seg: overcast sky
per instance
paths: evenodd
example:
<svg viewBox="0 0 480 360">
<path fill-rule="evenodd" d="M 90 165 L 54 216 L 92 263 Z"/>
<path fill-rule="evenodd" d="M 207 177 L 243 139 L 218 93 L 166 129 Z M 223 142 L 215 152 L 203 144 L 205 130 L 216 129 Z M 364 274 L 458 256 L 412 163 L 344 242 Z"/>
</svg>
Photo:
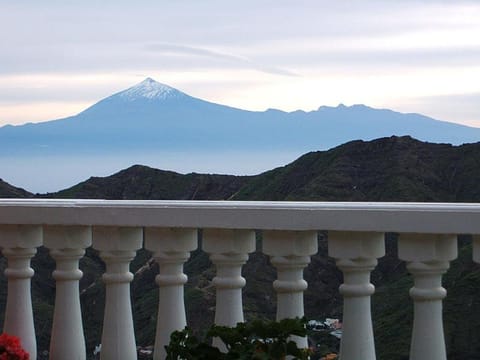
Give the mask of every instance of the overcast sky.
<svg viewBox="0 0 480 360">
<path fill-rule="evenodd" d="M 313 110 L 322 105 L 354 104 L 361 103 L 374 107 L 421 113 L 436 118 L 480 127 L 480 1 L 356 0 L 347 1 L 299 0 L 252 0 L 232 1 L 218 0 L 136 1 L 0 0 L 0 125 L 50 120 L 76 114 L 102 98 L 140 82 L 147 76 L 197 97 L 220 103 L 251 110 L 264 110 L 268 108 Z"/>
</svg>

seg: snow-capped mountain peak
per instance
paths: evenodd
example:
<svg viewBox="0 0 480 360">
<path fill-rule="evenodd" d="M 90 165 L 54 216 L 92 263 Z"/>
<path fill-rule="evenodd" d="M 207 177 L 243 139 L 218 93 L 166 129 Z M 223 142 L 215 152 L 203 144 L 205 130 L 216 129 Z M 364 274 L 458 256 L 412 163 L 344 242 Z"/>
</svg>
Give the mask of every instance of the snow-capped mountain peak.
<svg viewBox="0 0 480 360">
<path fill-rule="evenodd" d="M 129 101 L 133 101 L 140 98 L 144 98 L 152 100 L 157 99 L 163 99 L 177 98 L 186 96 L 185 94 L 175 89 L 164 84 L 158 82 L 149 77 L 144 80 L 136 85 L 118 94 L 122 98 Z"/>
</svg>

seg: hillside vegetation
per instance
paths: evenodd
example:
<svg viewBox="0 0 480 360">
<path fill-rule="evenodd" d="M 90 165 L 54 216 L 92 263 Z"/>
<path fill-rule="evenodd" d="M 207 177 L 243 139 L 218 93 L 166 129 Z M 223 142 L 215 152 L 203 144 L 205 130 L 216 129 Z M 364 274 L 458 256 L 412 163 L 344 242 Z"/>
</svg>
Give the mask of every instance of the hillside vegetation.
<svg viewBox="0 0 480 360">
<path fill-rule="evenodd" d="M 135 165 L 108 177 L 94 177 L 71 188 L 56 193 L 45 195 L 49 197 L 62 198 L 121 199 L 134 199 L 143 200 L 147 199 L 180 200 L 208 200 L 229 199 L 251 179 L 246 176 L 217 175 L 199 174 L 193 173 L 184 175 L 169 171 L 160 170 L 138 165 Z"/>
<path fill-rule="evenodd" d="M 480 144 L 469 144 L 458 146 L 443 144 L 424 143 L 408 137 L 389 137 L 368 142 L 360 141 L 350 142 L 327 151 L 308 153 L 287 166 L 269 171 L 254 178 L 234 197 L 238 199 L 261 200 L 328 201 L 395 201 L 438 202 L 472 202 L 480 200 L 480 189 L 478 185 L 480 178 Z"/>
<path fill-rule="evenodd" d="M 15 187 L 0 179 L 0 198 L 24 198 L 33 197 L 33 194 L 32 194 L 25 190 L 24 189 Z"/>
</svg>

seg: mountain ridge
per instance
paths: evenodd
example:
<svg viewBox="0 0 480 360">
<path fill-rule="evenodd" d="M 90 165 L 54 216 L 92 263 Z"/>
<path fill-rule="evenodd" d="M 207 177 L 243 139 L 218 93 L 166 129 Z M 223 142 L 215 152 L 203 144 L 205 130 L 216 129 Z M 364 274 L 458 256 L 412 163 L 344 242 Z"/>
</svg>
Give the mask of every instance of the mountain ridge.
<svg viewBox="0 0 480 360">
<path fill-rule="evenodd" d="M 476 181 L 480 182 L 480 175 L 476 170 L 480 165 L 480 143 L 458 145 L 427 143 L 408 137 L 393 137 L 369 141 L 355 140 L 328 150 L 310 152 L 285 165 L 251 176 L 203 173 L 182 173 L 139 165 L 134 165 L 104 177 L 91 177 L 73 186 L 57 191 L 37 195 L 51 197 L 63 197 L 121 199 L 196 199 L 271 200 L 358 201 L 402 201 L 453 202 L 480 201 L 480 193 Z M 0 180 L 0 193 L 5 197 L 34 197 L 32 193 Z M 172 193 L 172 188 L 178 189 Z"/>
<path fill-rule="evenodd" d="M 4 181 L 0 178 L 0 198 L 28 198 L 33 197 L 33 194 L 24 189 L 16 187 Z"/>
<path fill-rule="evenodd" d="M 243 176 L 189 173 L 183 174 L 136 165 L 106 177 L 93 177 L 74 186 L 54 193 L 44 194 L 49 197 L 100 198 L 113 199 L 188 199 L 287 201 L 291 200 L 304 201 L 400 201 L 455 202 L 480 201 L 480 151 L 480 143 L 455 146 L 448 144 L 425 143 L 407 136 L 398 138 L 394 136 L 370 141 L 355 140 L 326 151 L 309 152 L 290 163 L 253 176 Z M 199 186 L 203 190 L 194 197 L 191 189 Z"/>
<path fill-rule="evenodd" d="M 70 188 L 62 190 L 53 194 L 47 194 L 43 196 L 63 198 L 91 198 L 114 199 L 129 199 L 133 197 L 137 199 L 194 200 L 214 200 L 219 197 L 227 199 L 237 192 L 251 178 L 247 176 L 239 176 L 215 174 L 199 174 L 195 173 L 181 174 L 171 171 L 156 169 L 140 165 L 133 166 L 106 177 L 92 177 Z"/>
</svg>

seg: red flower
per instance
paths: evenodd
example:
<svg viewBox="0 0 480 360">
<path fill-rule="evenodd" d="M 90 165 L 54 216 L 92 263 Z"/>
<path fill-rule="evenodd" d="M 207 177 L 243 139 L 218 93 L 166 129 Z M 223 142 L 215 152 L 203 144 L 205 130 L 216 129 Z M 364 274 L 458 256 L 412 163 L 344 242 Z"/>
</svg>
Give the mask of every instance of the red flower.
<svg viewBox="0 0 480 360">
<path fill-rule="evenodd" d="M 20 340 L 18 337 L 12 336 L 5 333 L 0 335 L 0 360 L 29 360 L 29 355 L 21 346 Z"/>
</svg>

